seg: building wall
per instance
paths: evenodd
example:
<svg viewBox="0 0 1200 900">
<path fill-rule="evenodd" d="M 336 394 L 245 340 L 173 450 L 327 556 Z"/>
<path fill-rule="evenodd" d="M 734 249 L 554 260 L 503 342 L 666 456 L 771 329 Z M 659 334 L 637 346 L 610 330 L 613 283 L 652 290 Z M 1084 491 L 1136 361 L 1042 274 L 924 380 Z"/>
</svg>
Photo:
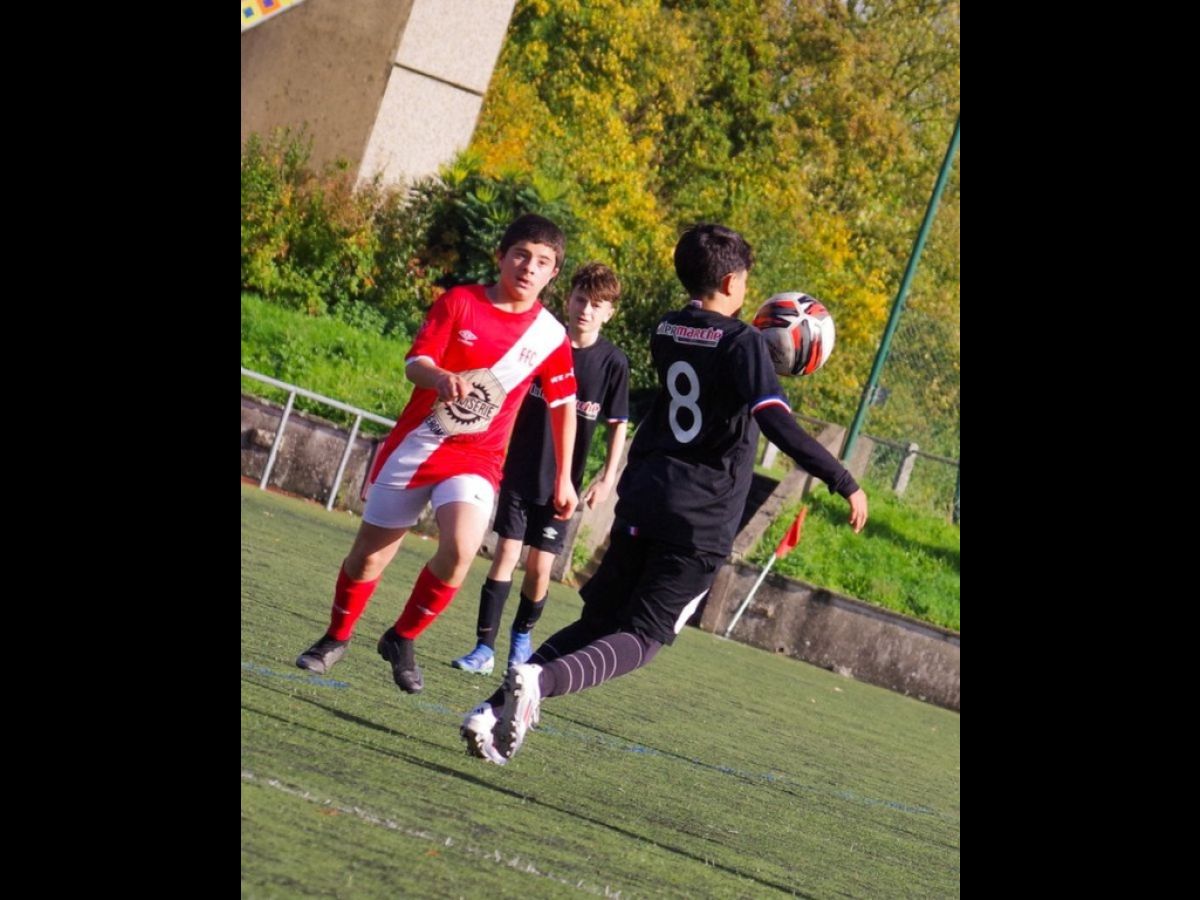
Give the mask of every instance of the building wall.
<svg viewBox="0 0 1200 900">
<path fill-rule="evenodd" d="M 766 577 L 730 635 L 732 639 L 788 656 L 956 711 L 960 709 L 960 634 L 924 623 L 847 596 L 772 573 Z M 759 568 L 740 563 L 723 566 L 708 597 L 699 627 L 722 636 L 761 573 Z"/>
<path fill-rule="evenodd" d="M 502 47 L 515 0 L 360 0 L 350 5 L 331 0 L 308 0 L 241 33 L 242 143 L 253 132 L 264 136 L 280 126 L 297 129 L 306 124 L 313 141 L 312 162 L 316 167 L 343 158 L 362 180 L 380 173 L 387 184 L 431 175 L 469 143 L 495 63 Z"/>
</svg>

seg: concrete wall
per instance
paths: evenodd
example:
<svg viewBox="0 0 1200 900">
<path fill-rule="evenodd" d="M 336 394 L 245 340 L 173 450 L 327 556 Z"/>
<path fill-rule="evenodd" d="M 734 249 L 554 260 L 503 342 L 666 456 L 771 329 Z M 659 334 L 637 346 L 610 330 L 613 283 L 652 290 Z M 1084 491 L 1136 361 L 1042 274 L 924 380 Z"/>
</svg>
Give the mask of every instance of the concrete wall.
<svg viewBox="0 0 1200 900">
<path fill-rule="evenodd" d="M 812 585 L 775 575 L 768 575 L 731 635 L 733 639 L 779 653 L 951 709 L 959 710 L 959 635 Z M 800 499 L 812 489 L 825 490 L 824 483 L 797 468 L 784 477 L 745 521 L 734 543 L 730 564 L 722 568 L 694 623 L 706 631 L 722 634 L 762 571 L 743 562 L 741 557 L 750 552 L 785 505 Z M 873 441 L 860 435 L 847 467 L 858 480 L 866 469 Z M 839 456 L 847 429 L 831 424 L 814 436 L 832 454 Z"/>
<path fill-rule="evenodd" d="M 350 431 L 325 420 L 292 410 L 267 486 L 326 503 Z M 282 407 L 242 394 L 241 403 L 241 476 L 260 481 L 282 416 Z M 347 463 L 335 505 L 361 514 L 363 504 L 360 495 L 378 439 L 356 436 L 355 446 Z"/>
<path fill-rule="evenodd" d="M 957 633 L 933 626 L 812 585 L 772 574 L 766 578 L 730 636 L 735 640 L 789 656 L 851 677 L 958 711 L 960 638 Z M 742 563 L 727 564 L 718 575 L 706 603 L 700 628 L 722 635 L 762 570 Z"/>
<path fill-rule="evenodd" d="M 380 173 L 386 183 L 431 174 L 469 144 L 495 64 L 502 47 L 515 0 L 414 0 L 412 12 L 392 62 L 387 88 L 363 157 L 360 178 Z"/>
<path fill-rule="evenodd" d="M 432 174 L 469 143 L 496 60 L 503 45 L 515 0 L 359 0 L 351 5 L 333 0 L 310 0 L 241 34 L 242 142 L 253 132 L 263 135 L 282 125 L 296 129 L 306 122 L 313 139 L 312 163 L 318 166 L 342 157 L 363 180 L 379 172 L 389 184 Z"/>
<path fill-rule="evenodd" d="M 357 172 L 380 109 L 400 38 L 413 6 L 413 0 L 359 0 L 351 4 L 328 0 L 310 0 L 241 34 L 241 142 L 252 132 L 265 136 L 278 126 L 299 129 L 305 122 L 313 139 L 312 163 L 316 166 L 344 157 Z"/>
</svg>

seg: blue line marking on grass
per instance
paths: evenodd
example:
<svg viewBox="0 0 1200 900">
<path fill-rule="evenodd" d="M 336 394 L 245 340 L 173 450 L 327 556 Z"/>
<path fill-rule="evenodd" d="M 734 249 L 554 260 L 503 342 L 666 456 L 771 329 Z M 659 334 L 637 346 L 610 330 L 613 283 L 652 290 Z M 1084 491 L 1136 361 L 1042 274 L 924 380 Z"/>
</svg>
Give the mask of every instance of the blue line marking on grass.
<svg viewBox="0 0 1200 900">
<path fill-rule="evenodd" d="M 351 687 L 350 683 L 322 677 L 316 675 L 302 676 L 294 674 L 288 674 L 277 672 L 269 668 L 248 663 L 242 663 L 241 667 L 244 671 L 248 671 L 253 673 L 286 679 L 324 687 L 346 688 Z"/>
<path fill-rule="evenodd" d="M 850 801 L 870 805 L 880 805 L 906 812 L 930 814 L 935 811 L 922 807 L 915 807 L 893 801 L 877 799 L 868 797 L 860 797 L 853 792 L 848 790 L 836 791 L 837 796 Z"/>
</svg>

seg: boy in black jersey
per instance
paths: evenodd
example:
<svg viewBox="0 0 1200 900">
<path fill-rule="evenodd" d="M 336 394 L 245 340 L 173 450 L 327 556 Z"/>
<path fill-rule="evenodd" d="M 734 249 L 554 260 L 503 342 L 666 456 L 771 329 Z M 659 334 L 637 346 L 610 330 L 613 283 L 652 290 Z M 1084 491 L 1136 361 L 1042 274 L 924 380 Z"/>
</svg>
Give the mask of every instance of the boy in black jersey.
<svg viewBox="0 0 1200 900">
<path fill-rule="evenodd" d="M 531 633 L 545 606 L 553 561 L 563 548 L 566 523 L 557 518 L 553 505 L 555 458 L 546 404 L 536 379 L 518 415 L 507 452 L 494 525 L 499 538 L 492 565 L 480 595 L 476 648 L 451 663 L 456 668 L 486 676 L 493 671 L 496 636 L 523 544 L 529 547 L 520 594 L 520 604 L 512 626 L 507 668 L 527 661 L 532 653 Z M 608 423 L 607 458 L 599 479 L 578 496 L 590 508 L 604 501 L 612 490 L 624 445 L 627 425 L 629 365 L 625 354 L 599 333 L 614 313 L 622 289 L 614 272 L 605 265 L 593 262 L 580 267 L 573 275 L 566 308 L 576 384 L 576 430 L 571 481 L 579 492 L 591 440 L 598 421 Z"/>
<path fill-rule="evenodd" d="M 664 644 L 671 644 L 709 589 L 732 544 L 750 486 L 759 427 L 773 443 L 850 502 L 850 525 L 860 533 L 869 515 L 866 495 L 840 463 L 796 423 L 781 389 L 762 334 L 736 317 L 743 303 L 753 252 L 741 235 L 721 225 L 707 224 L 690 227 L 676 244 L 675 270 L 691 298 L 688 306 L 662 317 L 651 338 L 651 353 L 661 387 L 633 441 L 627 466 L 618 486 L 619 499 L 609 547 L 596 574 L 580 591 L 585 605 L 580 619 L 547 639 L 525 664 L 515 665 L 507 673 L 502 688 L 468 715 L 460 730 L 471 754 L 503 765 L 522 744 L 528 727 L 538 721 L 541 699 L 584 690 L 647 664 Z"/>
</svg>

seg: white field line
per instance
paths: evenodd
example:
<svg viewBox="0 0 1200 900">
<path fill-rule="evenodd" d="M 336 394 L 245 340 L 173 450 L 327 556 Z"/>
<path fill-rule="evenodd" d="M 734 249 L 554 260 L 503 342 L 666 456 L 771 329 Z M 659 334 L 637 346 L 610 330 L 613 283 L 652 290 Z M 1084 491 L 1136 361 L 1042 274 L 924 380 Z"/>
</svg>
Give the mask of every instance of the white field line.
<svg viewBox="0 0 1200 900">
<path fill-rule="evenodd" d="M 598 896 L 620 900 L 622 894 L 620 890 L 612 891 L 609 886 L 600 887 L 588 884 L 581 880 L 573 884 L 567 880 L 549 873 L 540 871 L 531 863 L 516 856 L 507 857 L 498 850 L 488 850 L 468 844 L 457 842 L 451 837 L 441 837 L 427 830 L 408 827 L 389 818 L 385 818 L 358 807 L 349 807 L 338 805 L 334 801 L 317 797 L 305 790 L 285 784 L 275 778 L 264 778 L 242 769 L 241 776 L 242 780 L 256 783 L 357 818 L 362 821 L 401 833 L 407 836 L 432 842 L 476 858 L 506 866 L 517 871 L 543 878 Z"/>
</svg>

